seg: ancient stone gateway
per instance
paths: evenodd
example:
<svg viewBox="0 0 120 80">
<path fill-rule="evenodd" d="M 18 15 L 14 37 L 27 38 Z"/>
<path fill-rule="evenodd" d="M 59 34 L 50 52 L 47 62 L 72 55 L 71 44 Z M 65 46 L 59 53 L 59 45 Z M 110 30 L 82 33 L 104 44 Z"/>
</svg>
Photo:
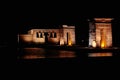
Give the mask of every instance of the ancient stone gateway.
<svg viewBox="0 0 120 80">
<path fill-rule="evenodd" d="M 112 47 L 112 27 L 111 22 L 112 18 L 94 18 L 94 21 L 90 22 L 89 23 L 89 46 L 92 46 L 92 42 L 95 41 L 96 42 L 96 46 L 99 47 L 103 48 Z"/>
</svg>

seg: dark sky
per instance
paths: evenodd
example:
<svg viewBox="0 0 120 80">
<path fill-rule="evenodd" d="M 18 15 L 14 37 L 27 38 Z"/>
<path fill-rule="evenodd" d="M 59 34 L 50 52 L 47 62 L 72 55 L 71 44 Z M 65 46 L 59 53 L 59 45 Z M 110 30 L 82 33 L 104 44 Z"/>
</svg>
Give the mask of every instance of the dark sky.
<svg viewBox="0 0 120 80">
<path fill-rule="evenodd" d="M 18 32 L 21 33 L 21 32 L 25 32 L 30 29 L 35 28 L 56 28 L 64 24 L 71 25 L 79 26 L 80 29 L 84 29 L 85 27 L 87 30 L 88 23 L 87 19 L 91 19 L 97 17 L 110 17 L 114 18 L 114 21 L 113 21 L 115 25 L 119 25 L 120 17 L 118 16 L 119 17 L 109 16 L 92 16 L 86 15 L 88 16 L 84 15 L 86 16 L 82 15 L 75 15 L 77 14 L 69 15 L 66 14 L 62 15 L 63 14 L 59 15 L 56 14 L 54 15 L 55 14 L 49 15 L 50 14 L 46 15 L 37 15 L 33 14 L 35 15 L 21 15 L 17 18 L 16 23 L 16 27 L 18 28 Z"/>
</svg>

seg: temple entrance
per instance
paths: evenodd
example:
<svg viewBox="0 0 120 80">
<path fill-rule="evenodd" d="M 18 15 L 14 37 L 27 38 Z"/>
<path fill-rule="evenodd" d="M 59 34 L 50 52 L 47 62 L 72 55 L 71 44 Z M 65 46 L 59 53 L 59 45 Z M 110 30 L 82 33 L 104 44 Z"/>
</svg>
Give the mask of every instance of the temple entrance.
<svg viewBox="0 0 120 80">
<path fill-rule="evenodd" d="M 106 48 L 106 39 L 105 34 L 103 29 L 101 29 L 100 32 L 101 37 L 100 44 L 101 49 L 102 48 Z"/>
</svg>

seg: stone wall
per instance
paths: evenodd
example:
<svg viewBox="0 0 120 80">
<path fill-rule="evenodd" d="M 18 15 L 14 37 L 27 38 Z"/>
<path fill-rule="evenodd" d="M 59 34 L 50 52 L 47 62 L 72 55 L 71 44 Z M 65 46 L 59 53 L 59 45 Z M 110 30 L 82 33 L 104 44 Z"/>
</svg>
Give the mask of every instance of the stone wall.
<svg viewBox="0 0 120 80">
<path fill-rule="evenodd" d="M 22 35 L 18 35 L 18 42 L 22 42 L 31 43 L 33 39 L 32 40 L 33 36 L 30 34 L 24 34 Z"/>
<path fill-rule="evenodd" d="M 45 43 L 45 37 L 49 38 L 48 39 L 48 42 L 51 43 L 53 43 L 58 44 L 60 39 L 60 36 L 59 29 L 33 29 L 27 32 L 33 35 L 33 42 L 38 43 Z M 45 32 L 47 35 L 48 36 L 45 36 Z M 41 36 L 42 34 L 42 38 Z M 31 32 L 30 33 L 30 31 L 31 31 Z"/>
<path fill-rule="evenodd" d="M 95 32 L 96 34 L 95 30 L 95 26 L 93 22 L 89 22 L 89 46 L 92 46 L 93 41 L 97 40 L 96 39 L 96 35 Z"/>
</svg>

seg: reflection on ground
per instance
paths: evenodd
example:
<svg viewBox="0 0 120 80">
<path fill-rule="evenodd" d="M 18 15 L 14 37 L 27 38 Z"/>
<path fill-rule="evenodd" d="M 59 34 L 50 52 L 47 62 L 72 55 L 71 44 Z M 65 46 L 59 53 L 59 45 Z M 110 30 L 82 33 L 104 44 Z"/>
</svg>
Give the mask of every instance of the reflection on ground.
<svg viewBox="0 0 120 80">
<path fill-rule="evenodd" d="M 95 53 L 84 53 L 76 51 L 72 51 L 62 50 L 56 50 L 52 49 L 51 51 L 51 49 L 37 48 L 19 48 L 18 51 L 18 55 L 19 53 L 18 58 L 21 59 L 33 59 L 48 58 L 75 58 L 79 56 L 77 55 L 86 55 L 87 54 L 86 58 L 87 57 L 110 57 L 114 55 L 110 52 Z"/>
<path fill-rule="evenodd" d="M 111 57 L 112 55 L 112 53 L 108 52 L 104 53 L 88 53 L 88 57 Z"/>
<path fill-rule="evenodd" d="M 21 56 L 19 56 L 19 58 L 26 59 L 33 59 L 46 58 L 71 58 L 76 57 L 75 54 L 75 52 L 71 51 L 58 50 L 54 50 L 39 48 L 25 48 L 21 50 L 20 48 L 18 52 L 20 53 L 18 54 L 24 54 Z"/>
</svg>

